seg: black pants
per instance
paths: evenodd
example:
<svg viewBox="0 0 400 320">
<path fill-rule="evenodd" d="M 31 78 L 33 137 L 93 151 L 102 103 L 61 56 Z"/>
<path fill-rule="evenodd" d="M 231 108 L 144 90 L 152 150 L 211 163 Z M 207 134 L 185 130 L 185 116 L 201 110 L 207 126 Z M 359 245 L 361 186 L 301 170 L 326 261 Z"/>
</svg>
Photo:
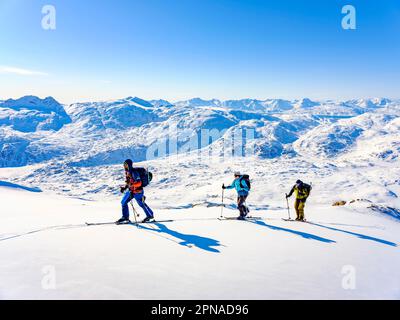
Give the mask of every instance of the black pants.
<svg viewBox="0 0 400 320">
<path fill-rule="evenodd" d="M 245 217 L 247 214 L 247 209 L 244 203 L 245 203 L 248 196 L 247 195 L 245 196 L 238 196 L 237 201 L 238 209 L 240 212 L 240 216 Z"/>
</svg>

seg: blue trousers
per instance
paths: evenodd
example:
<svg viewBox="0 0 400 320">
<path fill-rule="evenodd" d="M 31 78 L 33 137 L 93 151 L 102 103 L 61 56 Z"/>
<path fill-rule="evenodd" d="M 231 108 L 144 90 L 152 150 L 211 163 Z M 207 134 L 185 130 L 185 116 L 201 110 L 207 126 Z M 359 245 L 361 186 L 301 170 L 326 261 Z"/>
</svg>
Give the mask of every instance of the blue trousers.
<svg viewBox="0 0 400 320">
<path fill-rule="evenodd" d="M 144 202 L 144 192 L 140 193 L 135 193 L 135 194 L 129 191 L 125 193 L 121 202 L 122 208 L 122 213 L 123 217 L 128 218 L 129 218 L 129 202 L 133 199 L 135 199 L 138 204 L 143 210 L 145 213 L 147 217 L 152 217 L 154 216 L 153 212 L 149 206 Z"/>
</svg>

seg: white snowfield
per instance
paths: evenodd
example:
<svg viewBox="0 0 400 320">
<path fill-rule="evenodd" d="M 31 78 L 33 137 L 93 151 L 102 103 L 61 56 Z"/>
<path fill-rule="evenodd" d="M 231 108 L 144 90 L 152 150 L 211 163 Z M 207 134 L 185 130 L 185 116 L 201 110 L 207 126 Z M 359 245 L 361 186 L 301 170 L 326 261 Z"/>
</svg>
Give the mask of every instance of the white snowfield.
<svg viewBox="0 0 400 320">
<path fill-rule="evenodd" d="M 307 208 L 307 218 L 313 223 L 287 222 L 280 219 L 287 216 L 286 207 L 277 205 L 268 209 L 252 210 L 251 214 L 263 218 L 256 221 L 219 221 L 220 208 L 200 206 L 188 209 L 159 209 L 156 214 L 157 219 L 174 221 L 136 226 L 132 225 L 85 226 L 85 222 L 108 222 L 117 219 L 119 209 L 118 202 L 86 201 L 0 186 L 1 219 L 0 232 L 0 299 L 271 299 L 398 299 L 400 295 L 399 263 L 400 223 L 367 210 L 361 206 L 340 208 L 310 203 Z M 226 208 L 223 215 L 236 216 L 236 211 Z"/>
<path fill-rule="evenodd" d="M 376 299 L 400 299 L 400 164 L 400 102 L 383 99 L 336 101 L 287 100 L 273 99 L 263 101 L 251 99 L 228 101 L 194 99 L 173 104 L 165 100 L 149 101 L 131 97 L 115 101 L 86 103 L 63 106 L 51 98 L 26 97 L 0 103 L 0 283 L 0 299 Z M 138 165 L 148 167 L 155 177 L 145 191 L 148 203 L 154 210 L 158 223 L 142 225 L 112 225 L 87 226 L 85 222 L 112 222 L 121 217 L 119 186 L 124 182 L 123 161 L 131 157 Z M 218 220 L 221 214 L 221 185 L 232 183 L 234 171 L 250 174 L 252 189 L 247 202 L 255 221 Z M 305 210 L 308 223 L 283 221 L 288 217 L 285 196 L 298 178 L 314 185 Z M 249 141 L 256 153 L 245 157 L 222 157 L 223 138 L 240 128 L 254 130 L 254 140 Z M 146 150 L 168 135 L 169 127 L 177 127 L 180 153 L 169 157 L 146 161 Z M 185 145 L 203 129 L 219 129 L 224 135 L 198 151 L 185 151 Z M 235 191 L 225 190 L 224 216 L 237 217 Z M 345 206 L 331 206 L 335 201 L 346 201 Z M 291 216 L 295 217 L 292 198 L 290 202 Z M 141 220 L 144 215 L 136 204 Z"/>
</svg>

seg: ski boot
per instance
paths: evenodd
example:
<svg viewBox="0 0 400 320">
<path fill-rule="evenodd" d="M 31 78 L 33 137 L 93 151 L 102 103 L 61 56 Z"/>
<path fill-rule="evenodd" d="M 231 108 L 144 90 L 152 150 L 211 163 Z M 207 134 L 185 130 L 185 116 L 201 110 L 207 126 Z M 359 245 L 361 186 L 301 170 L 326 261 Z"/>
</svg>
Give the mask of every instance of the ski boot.
<svg viewBox="0 0 400 320">
<path fill-rule="evenodd" d="M 142 222 L 143 223 L 154 222 L 154 220 L 155 222 L 154 217 L 147 217 L 143 219 Z"/>
<path fill-rule="evenodd" d="M 132 222 L 128 219 L 130 218 L 123 217 L 121 218 L 117 221 L 115 222 L 117 225 L 122 224 L 126 224 Z"/>
</svg>

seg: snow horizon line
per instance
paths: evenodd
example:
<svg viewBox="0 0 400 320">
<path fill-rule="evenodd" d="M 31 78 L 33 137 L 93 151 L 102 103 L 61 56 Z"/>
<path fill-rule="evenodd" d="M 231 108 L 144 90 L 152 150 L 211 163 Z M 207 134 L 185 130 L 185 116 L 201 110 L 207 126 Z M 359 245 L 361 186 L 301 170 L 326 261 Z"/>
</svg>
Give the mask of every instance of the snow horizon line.
<svg viewBox="0 0 400 320">
<path fill-rule="evenodd" d="M 26 98 L 36 98 L 40 100 L 53 99 L 58 103 L 62 105 L 68 105 L 90 103 L 104 103 L 123 100 L 141 100 L 152 104 L 152 102 L 163 101 L 173 106 L 174 105 L 187 102 L 203 101 L 204 102 L 215 102 L 221 105 L 227 102 L 233 102 L 246 101 L 246 100 L 258 102 L 277 101 L 283 101 L 287 102 L 294 103 L 306 100 L 313 102 L 323 103 L 324 102 L 333 102 L 337 103 L 339 102 L 362 101 L 385 100 L 391 102 L 400 101 L 400 96 L 399 98 L 387 97 L 356 97 L 348 99 L 333 98 L 315 99 L 310 98 L 306 97 L 290 99 L 282 98 L 267 98 L 263 99 L 257 98 L 250 98 L 250 97 L 234 99 L 217 99 L 219 98 L 204 99 L 200 97 L 194 97 L 186 99 L 182 99 L 171 101 L 166 99 L 160 98 L 154 98 L 146 99 L 135 96 L 129 96 L 121 98 L 115 98 L 94 100 L 80 101 L 69 103 L 64 103 L 60 100 L 51 95 L 43 98 L 38 95 L 31 94 L 27 94 L 17 98 L 0 98 L 0 103 L 8 101 L 17 101 Z"/>
</svg>

